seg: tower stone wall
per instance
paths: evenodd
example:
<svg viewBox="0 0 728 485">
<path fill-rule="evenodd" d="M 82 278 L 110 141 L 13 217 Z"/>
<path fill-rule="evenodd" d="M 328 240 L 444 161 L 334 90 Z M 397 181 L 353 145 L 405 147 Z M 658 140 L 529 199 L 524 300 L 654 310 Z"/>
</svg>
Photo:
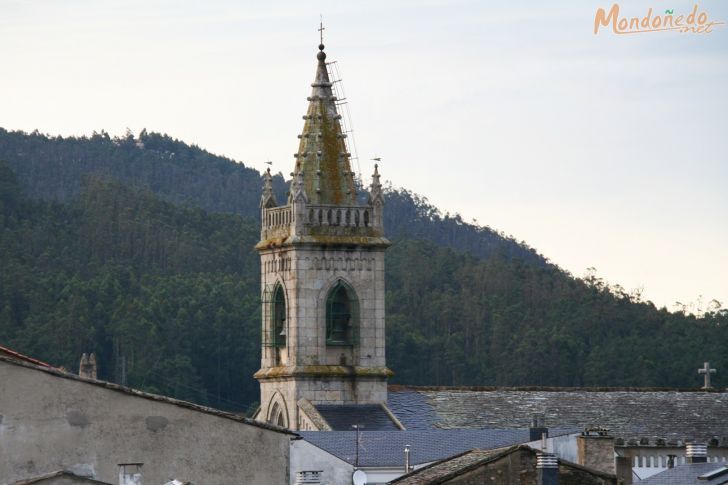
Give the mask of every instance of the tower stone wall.
<svg viewBox="0 0 728 485">
<path fill-rule="evenodd" d="M 261 257 L 261 282 L 263 334 L 261 368 L 255 375 L 261 386 L 261 406 L 257 418 L 295 429 L 315 429 L 316 425 L 303 409 L 322 404 L 385 404 L 387 397 L 387 379 L 391 373 L 386 367 L 385 350 L 384 253 L 389 244 L 384 235 L 382 223 L 383 198 L 378 170 L 374 173 L 366 203 L 359 203 L 348 153 L 325 63 L 326 56 L 321 45 L 315 79 L 298 151 L 287 203 L 279 206 L 273 194 L 270 172 L 265 174 L 261 208 L 261 241 L 255 246 Z"/>
</svg>

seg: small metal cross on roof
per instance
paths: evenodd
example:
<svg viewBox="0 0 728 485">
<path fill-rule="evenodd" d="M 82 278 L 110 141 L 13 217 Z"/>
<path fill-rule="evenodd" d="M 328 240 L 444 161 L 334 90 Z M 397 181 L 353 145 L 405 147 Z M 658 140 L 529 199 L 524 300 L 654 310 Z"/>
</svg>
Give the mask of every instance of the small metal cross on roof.
<svg viewBox="0 0 728 485">
<path fill-rule="evenodd" d="M 703 389 L 708 389 L 712 388 L 710 375 L 715 373 L 718 371 L 714 368 L 710 368 L 709 362 L 704 362 L 704 367 L 698 370 L 698 374 L 704 374 L 704 384 Z"/>
<path fill-rule="evenodd" d="M 323 27 L 322 19 L 322 15 L 320 15 L 320 27 L 318 30 L 320 33 L 320 44 L 323 44 L 323 30 L 325 30 L 325 27 Z"/>
</svg>

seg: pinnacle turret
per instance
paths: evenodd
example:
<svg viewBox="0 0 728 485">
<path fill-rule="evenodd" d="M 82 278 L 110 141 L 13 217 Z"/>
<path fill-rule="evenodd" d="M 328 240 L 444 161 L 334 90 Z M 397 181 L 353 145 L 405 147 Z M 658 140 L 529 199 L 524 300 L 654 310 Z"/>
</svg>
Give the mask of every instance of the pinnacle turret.
<svg viewBox="0 0 728 485">
<path fill-rule="evenodd" d="M 261 208 L 268 208 L 278 206 L 273 191 L 272 182 L 272 178 L 269 167 L 263 176 L 264 182 L 263 190 L 260 204 Z"/>
<path fill-rule="evenodd" d="M 292 202 L 302 202 L 307 204 L 309 200 L 305 190 L 304 173 L 303 171 L 299 171 L 298 173 L 294 175 L 292 182 L 292 187 L 291 196 Z"/>
<path fill-rule="evenodd" d="M 383 199 L 382 186 L 380 180 L 380 175 L 378 171 L 378 164 L 375 164 L 375 169 L 372 175 L 372 182 L 370 186 L 370 189 L 368 198 L 368 202 L 370 205 L 383 204 Z"/>
</svg>

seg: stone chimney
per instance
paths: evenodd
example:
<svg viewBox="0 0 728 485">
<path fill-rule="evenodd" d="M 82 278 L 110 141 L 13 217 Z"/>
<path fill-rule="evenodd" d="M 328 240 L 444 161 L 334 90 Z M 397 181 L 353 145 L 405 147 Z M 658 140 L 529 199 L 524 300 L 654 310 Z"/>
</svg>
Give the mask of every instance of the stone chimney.
<svg viewBox="0 0 728 485">
<path fill-rule="evenodd" d="M 633 483 L 632 478 L 633 478 L 632 461 L 633 460 L 629 457 L 620 456 L 616 458 L 616 467 L 617 483 L 620 485 L 630 485 Z"/>
<path fill-rule="evenodd" d="M 544 434 L 548 435 L 548 429 L 544 423 L 544 416 L 541 414 L 534 414 L 532 420 L 531 426 L 529 429 L 529 440 L 530 442 L 541 440 Z"/>
<path fill-rule="evenodd" d="M 142 470 L 143 463 L 123 463 L 119 464 L 119 485 L 142 485 Z"/>
<path fill-rule="evenodd" d="M 700 443 L 686 443 L 686 463 L 707 463 L 707 445 Z"/>
<path fill-rule="evenodd" d="M 606 473 L 612 474 L 616 474 L 615 465 L 614 437 L 609 434 L 608 430 L 600 428 L 592 428 L 583 430 L 581 435 L 577 437 L 577 463 Z"/>
<path fill-rule="evenodd" d="M 83 353 L 81 359 L 79 367 L 79 376 L 85 378 L 93 379 L 97 379 L 97 364 L 95 354 L 91 353 L 88 357 L 86 353 Z"/>
<path fill-rule="evenodd" d="M 537 453 L 537 461 L 536 465 L 538 478 L 537 485 L 558 485 L 559 471 L 558 459 L 555 455 L 548 453 Z"/>
</svg>

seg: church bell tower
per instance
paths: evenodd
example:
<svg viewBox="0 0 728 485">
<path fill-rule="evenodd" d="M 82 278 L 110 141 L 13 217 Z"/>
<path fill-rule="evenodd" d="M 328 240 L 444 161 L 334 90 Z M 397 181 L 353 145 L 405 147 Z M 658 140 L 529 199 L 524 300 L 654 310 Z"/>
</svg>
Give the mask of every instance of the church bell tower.
<svg viewBox="0 0 728 485">
<path fill-rule="evenodd" d="M 376 166 L 368 194 L 358 195 L 348 151 L 328 73 L 324 48 L 321 43 L 317 57 L 317 67 L 298 149 L 288 199 L 284 205 L 278 205 L 273 192 L 270 171 L 265 173 L 261 207 L 262 224 L 260 242 L 255 246 L 261 257 L 262 324 L 262 350 L 261 369 L 254 375 L 261 385 L 261 406 L 255 418 L 297 430 L 330 428 L 320 411 L 335 406 L 386 406 L 388 369 L 385 360 L 384 253 L 390 242 L 383 236 L 383 197 L 379 174 Z"/>
</svg>

